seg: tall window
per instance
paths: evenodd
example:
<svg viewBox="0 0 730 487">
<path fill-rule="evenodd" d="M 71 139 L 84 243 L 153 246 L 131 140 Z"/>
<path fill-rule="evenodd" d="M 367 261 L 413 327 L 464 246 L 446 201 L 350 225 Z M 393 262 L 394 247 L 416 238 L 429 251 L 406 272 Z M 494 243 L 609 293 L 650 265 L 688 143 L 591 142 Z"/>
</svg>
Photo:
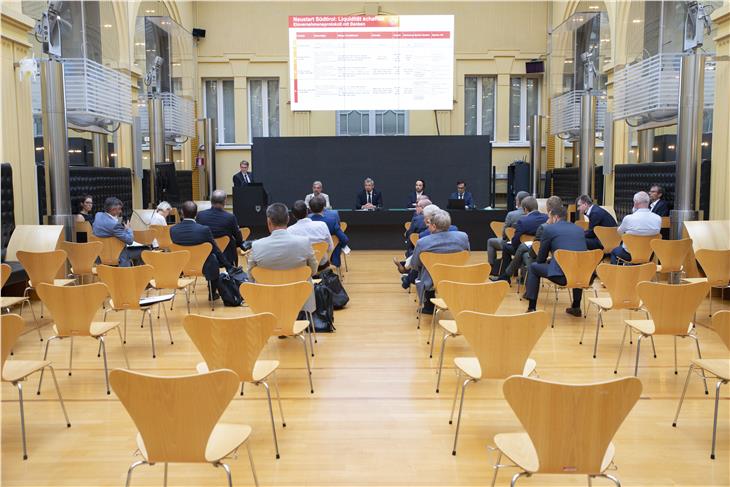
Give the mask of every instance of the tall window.
<svg viewBox="0 0 730 487">
<path fill-rule="evenodd" d="M 235 143 L 235 122 L 234 99 L 234 82 L 230 79 L 220 79 L 216 80 L 205 80 L 204 110 L 207 118 L 215 118 L 217 127 L 217 144 L 230 144 Z"/>
<path fill-rule="evenodd" d="M 381 110 L 361 111 L 354 110 L 350 111 L 337 111 L 337 136 L 384 135 L 406 135 L 407 131 L 407 112 L 400 110 Z"/>
<path fill-rule="evenodd" d="M 249 100 L 249 124 L 250 140 L 252 141 L 254 137 L 275 137 L 280 135 L 279 98 L 279 82 L 278 78 L 270 78 L 268 79 L 249 79 L 248 86 Z"/>
<path fill-rule="evenodd" d="M 496 81 L 495 77 L 477 76 L 467 76 L 465 79 L 465 118 L 464 135 L 488 135 L 491 141 L 494 139 L 495 125 L 495 107 Z"/>
<path fill-rule="evenodd" d="M 509 123 L 509 141 L 524 142 L 529 141 L 531 137 L 532 121 L 533 116 L 538 114 L 539 106 L 539 79 L 534 78 L 516 77 L 511 77 L 510 82 L 510 100 Z"/>
</svg>

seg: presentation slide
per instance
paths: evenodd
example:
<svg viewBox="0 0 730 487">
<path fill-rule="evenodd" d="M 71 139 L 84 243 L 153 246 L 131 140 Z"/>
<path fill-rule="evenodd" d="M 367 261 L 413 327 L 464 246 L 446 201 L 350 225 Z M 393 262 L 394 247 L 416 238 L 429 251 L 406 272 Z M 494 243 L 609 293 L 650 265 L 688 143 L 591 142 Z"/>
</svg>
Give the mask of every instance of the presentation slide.
<svg viewBox="0 0 730 487">
<path fill-rule="evenodd" d="M 454 35 L 454 15 L 409 15 L 401 16 L 289 16 L 289 29 L 291 110 L 296 111 L 339 110 L 451 110 L 453 106 Z"/>
</svg>

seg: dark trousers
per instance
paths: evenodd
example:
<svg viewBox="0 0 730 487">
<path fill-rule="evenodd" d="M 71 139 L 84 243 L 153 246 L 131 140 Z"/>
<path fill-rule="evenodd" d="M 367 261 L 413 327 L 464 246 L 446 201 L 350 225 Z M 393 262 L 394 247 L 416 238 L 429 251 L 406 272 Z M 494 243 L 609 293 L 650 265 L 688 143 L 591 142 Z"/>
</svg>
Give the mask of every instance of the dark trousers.
<svg viewBox="0 0 730 487">
<path fill-rule="evenodd" d="M 512 258 L 515 254 L 516 250 L 510 242 L 505 242 L 502 246 L 502 258 L 500 268 L 500 273 L 504 272 L 511 262 Z"/>
<path fill-rule="evenodd" d="M 584 240 L 586 240 L 587 249 L 590 250 L 599 249 L 603 249 L 603 247 L 600 241 L 597 237 L 589 238 L 588 237 Z"/>
<path fill-rule="evenodd" d="M 618 265 L 618 257 L 625 261 L 631 261 L 631 255 L 624 249 L 622 245 L 617 246 L 619 247 L 614 248 L 611 252 L 611 264 Z"/>
<path fill-rule="evenodd" d="M 529 308 L 535 309 L 538 298 L 540 286 L 540 278 L 547 278 L 558 285 L 563 286 L 567 283 L 565 276 L 554 276 L 548 277 L 549 264 L 545 263 L 532 263 L 530 266 L 524 297 L 530 301 Z M 582 289 L 572 289 L 573 301 L 571 306 L 575 308 L 580 308 L 582 297 Z"/>
</svg>

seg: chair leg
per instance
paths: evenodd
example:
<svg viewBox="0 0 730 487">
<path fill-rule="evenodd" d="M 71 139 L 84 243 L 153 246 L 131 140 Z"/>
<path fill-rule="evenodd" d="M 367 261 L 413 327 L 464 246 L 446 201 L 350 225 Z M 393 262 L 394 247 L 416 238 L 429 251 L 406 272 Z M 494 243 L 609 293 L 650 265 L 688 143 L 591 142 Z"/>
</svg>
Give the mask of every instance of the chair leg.
<svg viewBox="0 0 730 487">
<path fill-rule="evenodd" d="M 450 414 L 449 424 L 453 424 L 453 419 L 455 408 L 456 402 L 458 395 L 460 381 L 461 377 L 461 373 L 459 369 L 456 369 L 457 378 L 456 379 L 456 384 L 454 392 L 454 394 L 452 402 L 451 415 Z"/>
<path fill-rule="evenodd" d="M 619 479 L 611 475 L 607 474 L 603 474 L 599 475 L 596 475 L 602 477 L 612 481 L 616 487 L 621 487 L 621 483 L 620 483 Z"/>
<path fill-rule="evenodd" d="M 299 337 L 302 341 L 304 349 L 305 359 L 306 364 L 308 373 L 308 377 L 310 386 L 310 393 L 314 393 L 313 388 L 311 368 L 310 369 L 309 359 L 306 341 L 305 337 L 301 334 L 297 336 Z"/>
<path fill-rule="evenodd" d="M 469 378 L 463 382 L 462 387 L 459 411 L 457 419 L 457 424 L 452 452 L 452 455 L 455 456 L 456 454 L 456 450 L 458 439 L 462 414 L 465 392 L 467 386 L 475 380 Z"/>
<path fill-rule="evenodd" d="M 593 358 L 595 359 L 597 356 L 597 345 L 599 333 L 600 328 L 603 327 L 603 309 L 599 307 L 599 311 L 596 324 L 596 330 L 594 343 Z M 599 323 L 600 321 L 600 325 L 599 327 Z"/>
<path fill-rule="evenodd" d="M 126 344 L 127 332 L 127 310 L 124 310 L 123 315 L 123 328 L 124 332 L 123 337 L 123 343 Z"/>
<path fill-rule="evenodd" d="M 655 344 L 653 339 L 653 335 L 649 337 L 652 345 L 653 353 L 653 357 L 656 358 L 657 358 Z M 676 372 L 675 373 L 676 375 Z"/>
<path fill-rule="evenodd" d="M 127 369 L 130 369 L 128 358 L 125 345 L 124 346 L 124 342 L 122 338 L 122 334 L 120 329 L 117 325 L 117 331 L 119 335 L 121 348 L 124 358 Z"/>
<path fill-rule="evenodd" d="M 429 337 L 426 344 L 430 344 L 430 349 L 429 358 L 433 358 L 434 338 L 435 340 L 436 325 L 437 321 L 435 320 L 438 310 L 434 308 L 434 312 L 432 316 L 431 325 L 431 329 Z"/>
<path fill-rule="evenodd" d="M 68 376 L 72 376 L 72 364 L 73 352 L 74 338 L 72 335 L 70 338 L 70 346 L 69 361 L 69 365 Z"/>
<path fill-rule="evenodd" d="M 695 340 L 698 356 L 699 359 L 702 359 L 701 352 L 699 344 L 699 339 L 697 336 L 693 335 L 687 335 L 691 338 Z M 707 385 L 707 381 L 704 377 L 703 373 L 703 378 L 705 393 L 707 395 L 709 394 Z"/>
<path fill-rule="evenodd" d="M 155 342 L 153 329 L 152 316 L 151 310 L 147 309 L 143 311 L 143 322 L 144 320 L 144 313 L 148 313 L 149 315 L 149 325 L 151 338 L 152 348 L 152 357 L 156 359 L 156 355 Z"/>
<path fill-rule="evenodd" d="M 165 317 L 166 325 L 171 345 L 175 344 L 174 343 L 172 336 L 168 317 L 167 312 L 165 306 L 162 306 L 164 315 Z"/>
<path fill-rule="evenodd" d="M 514 487 L 516 484 L 518 479 L 524 475 L 530 476 L 529 475 L 527 472 L 519 472 L 513 476 L 511 480 L 510 487 Z"/>
<path fill-rule="evenodd" d="M 167 487 L 168 483 L 168 465 L 169 465 L 166 461 L 164 464 L 164 471 L 163 486 L 166 487 Z"/>
<path fill-rule="evenodd" d="M 43 360 L 46 361 L 48 353 L 49 346 L 52 340 L 59 339 L 61 338 L 57 336 L 51 336 L 46 342 L 45 351 L 44 353 Z M 40 395 L 41 388 L 44 374 L 45 368 L 43 368 L 40 375 L 37 392 L 37 395 Z"/>
<path fill-rule="evenodd" d="M 14 384 L 18 387 L 19 402 L 21 422 L 21 429 L 23 452 L 23 459 L 27 461 L 28 455 L 27 456 L 26 438 L 25 426 L 24 413 L 24 404 L 22 390 L 22 383 L 18 382 Z"/>
<path fill-rule="evenodd" d="M 312 316 L 311 312 L 306 312 L 308 315 L 308 319 L 310 322 L 314 336 L 314 342 L 315 344 L 318 343 L 317 338 L 316 328 L 314 322 L 313 316 Z"/>
<path fill-rule="evenodd" d="M 640 352 L 640 348 L 641 340 L 644 336 L 645 335 L 641 334 L 637 340 L 637 347 L 635 365 L 635 370 L 634 374 L 637 378 L 638 376 L 638 368 Z"/>
<path fill-rule="evenodd" d="M 69 419 L 67 413 L 60 389 L 56 379 L 55 372 L 52 366 L 48 365 L 47 367 L 50 369 L 55 388 L 57 393 L 58 397 L 66 422 L 67 427 L 72 427 Z"/>
<path fill-rule="evenodd" d="M 269 409 L 271 422 L 276 454 L 276 459 L 280 458 L 278 443 L 276 432 L 275 422 L 273 413 L 273 409 L 271 399 L 270 389 L 268 383 L 264 381 L 261 381 L 260 384 L 262 384 L 266 391 Z"/>
<path fill-rule="evenodd" d="M 502 452 L 500 451 L 496 462 L 494 466 L 493 465 L 494 473 L 491 485 L 493 487 L 495 486 L 497 477 L 498 476 L 498 472 L 501 465 L 500 464 L 502 457 Z"/>
<path fill-rule="evenodd" d="M 106 349 L 103 335 L 98 337 L 102 345 L 103 358 L 104 362 L 104 367 L 105 379 L 106 383 L 107 395 L 110 395 L 110 391 L 108 373 L 108 369 Z"/>
<path fill-rule="evenodd" d="M 629 326 L 625 324 L 624 332 L 622 337 L 617 360 L 616 365 L 614 369 L 614 374 L 617 374 L 617 370 L 619 365 L 622 354 L 626 336 Z"/>
<path fill-rule="evenodd" d="M 554 328 L 555 322 L 556 310 L 558 299 L 557 287 L 555 288 L 556 290 L 555 295 L 556 299 L 554 301 L 553 310 L 552 315 L 551 328 Z"/>
<path fill-rule="evenodd" d="M 309 345 L 311 357 L 315 356 L 314 352 L 313 333 L 312 331 L 313 327 L 313 322 L 310 322 L 311 328 L 308 326 L 306 331 L 307 337 L 309 341 Z"/>
<path fill-rule="evenodd" d="M 132 475 L 134 469 L 141 465 L 147 464 L 149 464 L 145 461 L 140 460 L 140 461 L 135 462 L 129 467 L 126 480 L 125 487 L 129 487 L 131 483 Z"/>
<path fill-rule="evenodd" d="M 247 440 L 246 445 L 246 446 L 250 464 L 255 486 L 258 487 L 259 485 L 256 473 L 252 454 L 249 444 Z"/>
<path fill-rule="evenodd" d="M 674 420 L 672 424 L 673 427 L 676 427 L 681 408 L 684 400 L 690 379 L 692 373 L 694 369 L 694 364 L 690 364 L 685 382 L 678 406 L 676 411 Z"/>
<path fill-rule="evenodd" d="M 442 373 L 445 345 L 446 341 L 450 334 L 444 331 L 444 334 L 441 345 L 440 356 L 439 361 L 437 381 L 436 388 L 436 393 L 439 393 L 439 389 L 440 381 Z"/>
<path fill-rule="evenodd" d="M 717 423 L 719 403 L 719 393 L 721 385 L 727 382 L 721 380 L 716 383 L 716 393 L 714 411 L 713 431 L 712 440 L 711 459 L 715 459 L 716 436 L 717 430 Z"/>
</svg>

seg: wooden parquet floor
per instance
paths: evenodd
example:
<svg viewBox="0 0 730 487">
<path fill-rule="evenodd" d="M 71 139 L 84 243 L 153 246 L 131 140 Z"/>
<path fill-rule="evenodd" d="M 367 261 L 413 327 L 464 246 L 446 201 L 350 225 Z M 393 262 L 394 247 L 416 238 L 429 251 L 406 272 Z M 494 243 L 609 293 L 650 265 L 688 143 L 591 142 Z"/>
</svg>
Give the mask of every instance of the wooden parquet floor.
<svg viewBox="0 0 730 487">
<path fill-rule="evenodd" d="M 271 339 L 261 357 L 281 360 L 279 380 L 288 427 L 278 429 L 281 458 L 276 461 L 264 390 L 247 384 L 244 398 L 237 395 L 222 419 L 228 422 L 249 423 L 253 428 L 251 444 L 261 485 L 291 486 L 298 485 L 356 486 L 415 485 L 442 486 L 489 485 L 495 454 L 486 449 L 495 434 L 522 429 L 501 395 L 501 382 L 484 381 L 468 387 L 457 456 L 451 456 L 454 426 L 447 424 L 455 382 L 452 358 L 470 354 L 464 338 L 451 339 L 447 347 L 441 394 L 435 394 L 437 355 L 428 359 L 428 326 L 416 329 L 414 296 L 403 291 L 391 260 L 395 252 L 353 251 L 344 283 L 351 299 L 347 309 L 336 312 L 336 334 L 320 335 L 312 365 L 315 394 L 309 394 L 301 341 Z M 50 380 L 44 380 L 42 395 L 36 396 L 37 374 L 24 384 L 29 460 L 22 460 L 17 391 L 9 383 L 2 384 L 2 486 L 123 486 L 129 465 L 134 461 L 136 428 L 114 394 L 107 396 L 96 340 L 77 339 L 74 347 L 73 376 L 67 376 L 69 340 L 52 342 L 49 358 L 55 366 L 72 425 L 67 429 Z M 678 340 L 679 376 L 673 373 L 672 337 L 656 337 L 657 359 L 652 358 L 649 345 L 643 347 L 639 374 L 644 386 L 642 397 L 615 437 L 617 475 L 624 486 L 727 485 L 730 481 L 730 428 L 727 385 L 721 391 L 717 460 L 710 460 L 714 383 L 709 397 L 704 395 L 700 379 L 693 379 L 676 429 L 671 425 L 690 359 L 694 357 L 694 343 Z M 556 327 L 545 331 L 533 353 L 541 378 L 569 382 L 587 382 L 614 378 L 613 369 L 623 328 L 620 312 L 608 313 L 601 333 L 597 360 L 591 357 L 596 310 L 591 309 L 584 345 L 577 344 L 583 319 L 566 315 L 567 293 L 561 292 Z M 185 309 L 182 294 L 170 316 L 175 343 L 170 346 L 163 323 L 156 322 L 157 359 L 151 357 L 149 331 L 139 327 L 139 314 L 130 313 L 127 348 L 132 369 L 163 375 L 192 374 L 201 358 L 180 324 Z M 226 485 L 224 471 L 205 465 L 169 465 L 169 485 L 202 486 Z M 13 359 L 41 359 L 44 344 L 31 332 L 18 341 Z M 520 480 L 519 485 L 586 485 L 586 477 L 538 475 Z M 699 334 L 704 357 L 728 357 L 717 335 L 701 325 Z M 141 467 L 134 472 L 133 486 L 163 485 L 163 466 Z M 235 486 L 253 484 L 246 454 L 230 461 Z M 527 305 L 516 296 L 514 284 L 498 313 L 524 312 Z M 112 335 L 108 342 L 109 368 L 124 366 L 118 339 Z M 629 375 L 633 370 L 634 345 L 625 351 L 619 373 Z M 225 317 L 250 310 L 225 308 L 219 304 L 213 314 Z M 496 484 L 507 485 L 515 469 L 502 469 Z M 696 316 L 707 325 L 707 299 Z M 473 262 L 485 261 L 485 253 L 474 252 Z M 44 337 L 51 335 L 51 326 L 43 329 Z M 593 485 L 611 484 L 598 478 Z"/>
</svg>

